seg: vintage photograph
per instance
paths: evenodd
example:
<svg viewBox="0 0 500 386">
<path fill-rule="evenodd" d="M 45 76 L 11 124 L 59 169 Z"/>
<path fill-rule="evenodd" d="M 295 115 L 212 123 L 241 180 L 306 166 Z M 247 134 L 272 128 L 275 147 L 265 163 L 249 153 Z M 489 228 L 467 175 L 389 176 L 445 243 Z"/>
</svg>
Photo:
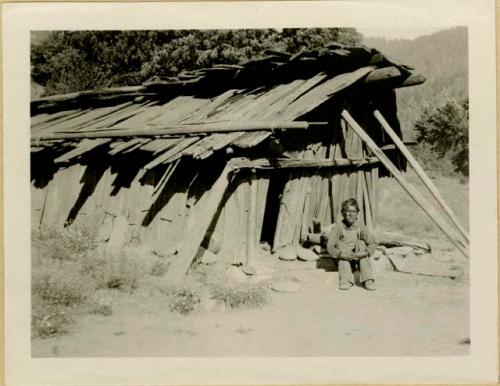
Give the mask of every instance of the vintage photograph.
<svg viewBox="0 0 500 386">
<path fill-rule="evenodd" d="M 468 26 L 459 25 L 433 28 L 257 28 L 251 29 L 33 30 L 30 34 L 31 356 L 35 358 L 115 357 L 301 357 L 468 356 L 471 349 L 469 263 L 469 77 Z"/>
</svg>

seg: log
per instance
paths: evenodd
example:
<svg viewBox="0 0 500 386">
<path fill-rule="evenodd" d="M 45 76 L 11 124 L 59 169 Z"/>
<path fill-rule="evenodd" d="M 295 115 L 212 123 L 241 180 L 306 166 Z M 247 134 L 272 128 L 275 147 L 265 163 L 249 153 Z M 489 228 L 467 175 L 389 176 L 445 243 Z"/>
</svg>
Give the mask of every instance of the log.
<svg viewBox="0 0 500 386">
<path fill-rule="evenodd" d="M 146 128 L 122 129 L 107 129 L 91 131 L 65 132 L 61 131 L 30 138 L 32 141 L 44 139 L 59 139 L 82 138 L 104 138 L 154 136 L 189 135 L 199 134 L 218 133 L 258 131 L 271 131 L 271 132 L 283 130 L 304 130 L 316 126 L 323 126 L 327 124 L 326 122 L 307 122 L 303 121 L 283 122 L 230 122 L 203 123 L 191 124 L 182 124 L 166 126 L 151 126 Z"/>
<path fill-rule="evenodd" d="M 368 183 L 366 178 L 367 176 L 365 173 L 361 172 L 362 174 L 362 195 L 364 202 L 364 206 L 365 212 L 364 210 L 365 218 L 365 223 L 368 229 L 372 234 L 374 230 L 372 218 L 372 212 L 370 199 L 369 192 Z"/>
<path fill-rule="evenodd" d="M 369 73 L 363 82 L 367 85 L 375 85 L 379 86 L 381 82 L 382 83 L 386 83 L 390 86 L 394 88 L 398 88 L 407 87 L 420 84 L 425 82 L 426 78 L 420 74 L 410 73 L 405 74 L 400 71 L 396 66 L 387 67 L 376 69 Z"/>
<path fill-rule="evenodd" d="M 319 169 L 326 169 L 340 167 L 372 165 L 380 162 L 377 157 L 370 157 L 363 159 L 353 159 L 343 158 L 334 160 L 324 159 L 283 158 L 263 158 L 259 159 L 237 158 L 234 159 L 234 167 L 238 169 Z"/>
<path fill-rule="evenodd" d="M 392 174 L 398 182 L 413 199 L 425 212 L 430 218 L 443 232 L 464 256 L 468 259 L 468 252 L 465 245 L 461 244 L 461 237 L 452 229 L 448 225 L 441 216 L 419 192 L 405 180 L 402 174 L 384 153 L 380 149 L 377 145 L 345 109 L 341 114 L 348 123 L 367 145 L 370 149 L 380 160 Z"/>
<path fill-rule="evenodd" d="M 469 238 L 468 234 L 460 224 L 459 220 L 447 204 L 437 188 L 427 175 L 418 162 L 408 150 L 404 144 L 385 119 L 381 113 L 377 110 L 374 110 L 374 115 L 388 135 L 389 135 L 397 147 L 406 158 L 417 174 L 420 179 L 439 204 L 451 221 L 459 231 L 467 243 L 469 243 Z"/>
<path fill-rule="evenodd" d="M 205 193 L 209 195 L 205 203 L 203 216 L 199 216 L 195 221 L 190 221 L 185 234 L 190 236 L 184 239 L 184 243 L 180 248 L 177 259 L 173 261 L 164 278 L 170 283 L 179 283 L 184 277 L 190 267 L 203 240 L 217 212 L 218 207 L 222 200 L 230 181 L 232 166 L 230 161 L 228 163 L 210 190 Z"/>
</svg>

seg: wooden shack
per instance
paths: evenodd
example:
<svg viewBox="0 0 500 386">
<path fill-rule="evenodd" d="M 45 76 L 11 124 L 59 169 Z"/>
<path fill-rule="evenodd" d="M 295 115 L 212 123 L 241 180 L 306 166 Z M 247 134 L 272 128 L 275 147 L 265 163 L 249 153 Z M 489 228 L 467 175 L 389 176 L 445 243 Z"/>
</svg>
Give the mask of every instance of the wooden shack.
<svg viewBox="0 0 500 386">
<path fill-rule="evenodd" d="M 355 197 L 361 205 L 361 218 L 371 229 L 377 222 L 378 178 L 386 171 L 342 118 L 341 111 L 347 110 L 401 171 L 406 163 L 371 113 L 377 108 L 401 136 L 396 104 L 395 88 L 421 84 L 425 79 L 410 68 L 387 59 L 378 51 L 361 46 L 349 47 L 332 44 L 322 50 L 292 56 L 282 52 L 268 52 L 268 56 L 242 65 L 220 65 L 133 87 L 98 90 L 31 100 L 31 201 L 32 227 L 94 227 L 104 241 L 118 223 L 126 224 L 127 237 L 158 250 L 177 254 L 171 276 L 180 277 L 188 270 L 200 245 L 215 242 L 220 247 L 219 258 L 231 263 L 243 262 L 263 242 L 268 242 L 274 251 L 288 245 L 299 246 L 315 221 L 325 225 L 340 221 L 340 203 L 347 198 Z"/>
</svg>

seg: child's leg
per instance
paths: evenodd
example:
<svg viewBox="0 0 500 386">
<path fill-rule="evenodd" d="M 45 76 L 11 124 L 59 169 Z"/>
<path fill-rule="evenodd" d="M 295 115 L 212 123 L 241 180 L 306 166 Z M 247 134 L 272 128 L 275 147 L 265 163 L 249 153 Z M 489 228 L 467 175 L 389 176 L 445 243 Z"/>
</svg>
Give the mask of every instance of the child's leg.
<svg viewBox="0 0 500 386">
<path fill-rule="evenodd" d="M 339 260 L 338 263 L 339 283 L 341 287 L 344 286 L 354 285 L 354 277 L 352 271 L 351 264 L 349 261 L 343 260 Z"/>
<path fill-rule="evenodd" d="M 346 260 L 342 260 L 338 259 L 339 285 L 341 289 L 348 289 L 354 285 L 354 278 L 352 269 L 351 262 Z M 344 253 L 348 253 L 353 251 L 353 247 L 352 243 L 348 243 L 342 240 L 338 244 L 339 250 Z"/>
<path fill-rule="evenodd" d="M 373 271 L 371 264 L 370 258 L 369 256 L 359 260 L 360 274 L 360 280 L 362 284 L 367 280 L 375 280 L 374 276 Z M 358 240 L 356 244 L 356 249 L 355 247 L 356 252 L 363 252 L 367 251 L 367 246 L 363 240 Z"/>
</svg>

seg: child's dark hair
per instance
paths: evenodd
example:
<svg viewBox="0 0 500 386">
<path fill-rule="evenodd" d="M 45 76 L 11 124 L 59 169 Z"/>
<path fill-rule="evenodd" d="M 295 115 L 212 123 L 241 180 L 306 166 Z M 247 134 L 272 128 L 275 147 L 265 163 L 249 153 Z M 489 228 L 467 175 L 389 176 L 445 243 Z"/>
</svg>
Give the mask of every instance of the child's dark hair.
<svg viewBox="0 0 500 386">
<path fill-rule="evenodd" d="M 344 217 L 349 206 L 354 206 L 358 212 L 360 211 L 358 203 L 355 198 L 351 198 L 344 201 L 343 202 L 341 208 L 341 212 Z"/>
</svg>

